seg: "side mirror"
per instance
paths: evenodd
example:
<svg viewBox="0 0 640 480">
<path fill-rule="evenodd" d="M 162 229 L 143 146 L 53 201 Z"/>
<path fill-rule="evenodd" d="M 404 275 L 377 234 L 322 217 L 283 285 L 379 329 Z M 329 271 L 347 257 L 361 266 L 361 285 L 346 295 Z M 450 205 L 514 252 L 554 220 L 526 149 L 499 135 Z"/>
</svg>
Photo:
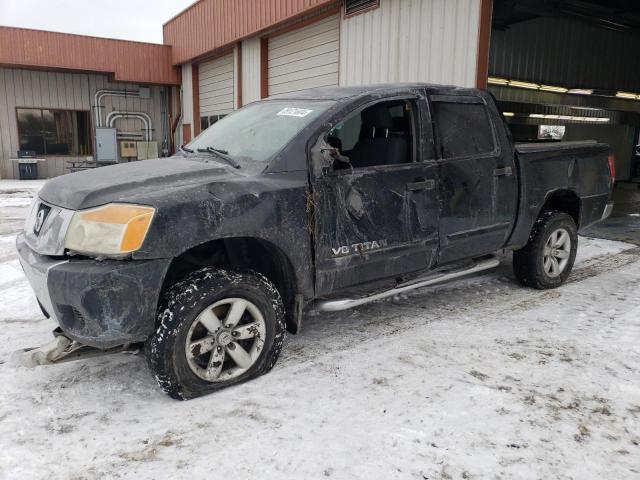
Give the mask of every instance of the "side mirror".
<svg viewBox="0 0 640 480">
<path fill-rule="evenodd" d="M 325 146 L 321 151 L 327 163 L 332 164 L 335 162 L 339 162 L 351 166 L 350 158 L 345 156 L 340 153 L 339 149 L 329 146 Z"/>
<path fill-rule="evenodd" d="M 331 146 L 327 144 L 325 144 L 320 150 L 322 154 L 323 158 L 327 164 L 330 164 L 334 162 L 340 154 L 337 148 Z"/>
</svg>

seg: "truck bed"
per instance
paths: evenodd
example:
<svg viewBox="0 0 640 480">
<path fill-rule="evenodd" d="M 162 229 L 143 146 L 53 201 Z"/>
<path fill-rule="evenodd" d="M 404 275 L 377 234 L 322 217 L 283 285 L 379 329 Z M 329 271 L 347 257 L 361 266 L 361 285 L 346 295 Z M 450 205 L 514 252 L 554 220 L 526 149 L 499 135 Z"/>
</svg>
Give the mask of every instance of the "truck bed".
<svg viewBox="0 0 640 480">
<path fill-rule="evenodd" d="M 607 203 L 611 201 L 612 180 L 608 162 L 610 150 L 608 145 L 589 140 L 570 142 L 536 142 L 515 144 L 516 163 L 521 180 L 520 185 L 518 219 L 509 244 L 519 247 L 525 244 L 542 205 L 557 191 L 567 192 L 575 197 L 577 209 L 576 218 L 579 230 L 586 228 L 601 219 Z"/>
</svg>

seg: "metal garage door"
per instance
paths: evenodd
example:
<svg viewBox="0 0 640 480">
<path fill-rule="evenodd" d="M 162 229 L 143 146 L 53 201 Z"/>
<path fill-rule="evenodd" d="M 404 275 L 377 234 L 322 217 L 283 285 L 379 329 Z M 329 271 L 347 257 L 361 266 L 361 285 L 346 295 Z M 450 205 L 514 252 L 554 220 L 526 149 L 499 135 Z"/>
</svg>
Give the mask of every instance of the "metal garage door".
<svg viewBox="0 0 640 480">
<path fill-rule="evenodd" d="M 293 92 L 309 88 L 325 86 L 337 86 L 339 81 L 338 71 L 339 59 L 339 31 L 340 23 L 339 14 L 321 20 L 310 25 L 269 39 L 268 46 L 268 94 L 272 95 Z"/>
<path fill-rule="evenodd" d="M 214 119 L 217 120 L 218 116 L 227 114 L 232 112 L 234 107 L 234 57 L 232 53 L 219 58 L 199 64 L 199 85 L 200 115 L 201 119 L 211 117 L 215 117 L 208 123 L 214 123 Z"/>
</svg>

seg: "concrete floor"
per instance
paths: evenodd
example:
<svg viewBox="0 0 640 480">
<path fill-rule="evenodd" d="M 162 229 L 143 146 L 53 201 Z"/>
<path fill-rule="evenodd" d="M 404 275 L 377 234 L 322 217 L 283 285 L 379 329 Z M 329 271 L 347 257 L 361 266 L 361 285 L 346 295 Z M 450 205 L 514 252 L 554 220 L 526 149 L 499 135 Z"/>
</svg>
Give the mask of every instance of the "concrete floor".
<svg viewBox="0 0 640 480">
<path fill-rule="evenodd" d="M 615 206 L 611 217 L 605 221 L 598 224 L 582 232 L 583 235 L 591 237 L 622 241 L 635 244 L 640 246 L 640 184 L 625 182 L 617 184 L 614 193 L 614 198 Z"/>
</svg>

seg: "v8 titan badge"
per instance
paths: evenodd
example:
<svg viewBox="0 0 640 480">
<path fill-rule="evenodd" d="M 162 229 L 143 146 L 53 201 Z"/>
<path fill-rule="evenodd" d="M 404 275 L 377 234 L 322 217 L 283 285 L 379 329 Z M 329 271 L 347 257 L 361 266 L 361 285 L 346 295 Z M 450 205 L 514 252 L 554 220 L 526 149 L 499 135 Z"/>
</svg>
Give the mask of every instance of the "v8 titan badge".
<svg viewBox="0 0 640 480">
<path fill-rule="evenodd" d="M 332 247 L 332 252 L 334 256 L 341 256 L 353 254 L 363 254 L 369 251 L 378 249 L 386 247 L 388 244 L 387 240 L 380 240 L 367 242 L 357 243 L 350 245 L 341 246 L 337 247 Z"/>
</svg>

